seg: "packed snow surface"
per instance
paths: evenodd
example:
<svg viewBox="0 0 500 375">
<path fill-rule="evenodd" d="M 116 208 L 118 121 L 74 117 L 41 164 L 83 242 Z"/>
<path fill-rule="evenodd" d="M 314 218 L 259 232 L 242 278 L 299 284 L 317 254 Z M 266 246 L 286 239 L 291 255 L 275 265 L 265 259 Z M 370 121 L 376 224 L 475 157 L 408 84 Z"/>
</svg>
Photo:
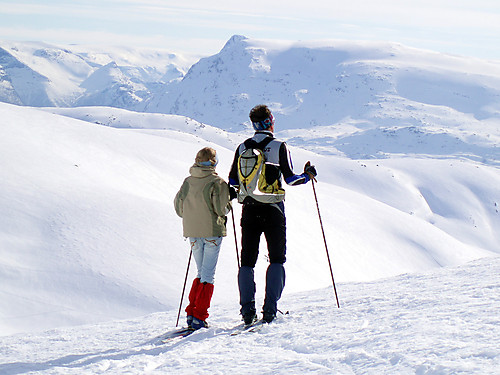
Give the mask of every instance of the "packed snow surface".
<svg viewBox="0 0 500 375">
<path fill-rule="evenodd" d="M 296 374 L 303 373 L 328 374 L 497 374 L 500 366 L 500 349 L 498 343 L 500 332 L 500 257 L 486 258 L 461 266 L 403 275 L 372 282 L 356 283 L 339 283 L 338 288 L 342 303 L 341 308 L 337 309 L 331 287 L 285 296 L 280 304 L 290 313 L 278 316 L 276 321 L 258 331 L 231 336 L 241 324 L 235 314 L 236 304 L 217 304 L 212 309 L 212 327 L 194 333 L 190 336 L 163 343 L 157 338 L 174 326 L 176 312 L 156 313 L 139 318 L 82 327 L 62 328 L 39 334 L 31 333 L 0 337 L 1 373 L 7 375 L 30 373 L 45 374 L 235 374 Z"/>
</svg>

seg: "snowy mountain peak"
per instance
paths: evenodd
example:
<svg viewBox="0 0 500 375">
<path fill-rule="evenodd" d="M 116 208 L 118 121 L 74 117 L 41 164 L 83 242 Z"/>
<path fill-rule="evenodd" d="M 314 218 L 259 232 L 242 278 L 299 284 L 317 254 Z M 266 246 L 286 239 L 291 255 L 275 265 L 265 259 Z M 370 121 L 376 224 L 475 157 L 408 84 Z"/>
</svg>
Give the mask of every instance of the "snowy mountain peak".
<svg viewBox="0 0 500 375">
<path fill-rule="evenodd" d="M 86 89 L 88 92 L 92 93 L 104 90 L 112 86 L 117 83 L 125 83 L 127 80 L 123 73 L 121 72 L 116 63 L 113 61 L 98 69 L 84 81 L 80 85 L 81 87 Z"/>
<path fill-rule="evenodd" d="M 391 43 L 382 43 L 331 41 L 300 43 L 271 42 L 250 39 L 235 35 L 218 54 L 202 59 L 191 68 L 189 74 L 178 84 L 166 86 L 161 96 L 153 96 L 145 107 L 150 111 L 183 115 L 232 131 L 249 129 L 247 115 L 250 108 L 257 103 L 267 103 L 272 109 L 280 129 L 310 128 L 317 126 L 339 126 L 343 124 L 363 124 L 363 128 L 375 128 L 382 125 L 388 128 L 410 127 L 423 128 L 429 125 L 438 128 L 446 128 L 460 117 L 460 126 L 476 120 L 499 119 L 500 65 L 414 49 Z"/>
<path fill-rule="evenodd" d="M 242 35 L 233 35 L 226 43 L 223 48 L 224 49 L 222 50 L 227 49 L 240 44 L 243 41 L 248 40 L 248 38 Z"/>
</svg>

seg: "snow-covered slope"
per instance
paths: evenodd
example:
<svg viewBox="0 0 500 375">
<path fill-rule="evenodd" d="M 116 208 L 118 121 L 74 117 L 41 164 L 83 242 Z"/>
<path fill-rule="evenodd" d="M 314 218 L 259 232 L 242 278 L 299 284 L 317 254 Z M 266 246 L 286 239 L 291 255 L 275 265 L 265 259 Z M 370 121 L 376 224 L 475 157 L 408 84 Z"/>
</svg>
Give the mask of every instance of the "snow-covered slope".
<svg viewBox="0 0 500 375">
<path fill-rule="evenodd" d="M 175 311 L 151 314 L 140 318 L 79 327 L 61 328 L 42 333 L 32 333 L 0 337 L 0 374 L 11 375 L 24 373 L 37 374 L 300 374 L 467 374 L 496 375 L 500 366 L 500 350 L 498 343 L 500 328 L 498 313 L 500 306 L 500 257 L 484 259 L 461 267 L 440 269 L 418 274 L 409 274 L 368 283 L 338 283 L 342 304 L 341 309 L 336 309 L 331 287 L 283 297 L 282 305 L 291 312 L 257 332 L 230 336 L 240 323 L 236 315 L 237 304 L 216 304 L 212 309 L 212 328 L 196 332 L 186 338 L 162 344 L 157 337 L 172 329 L 176 318 Z"/>
<path fill-rule="evenodd" d="M 53 104 L 50 99 L 48 93 L 49 79 L 18 60 L 3 48 L 0 48 L 0 97 L 2 101 L 19 105 L 36 103 L 40 106 L 47 106 Z"/>
<path fill-rule="evenodd" d="M 500 150 L 497 146 L 500 135 L 500 128 L 493 126 L 481 129 L 477 128 L 473 137 L 466 136 L 464 131 L 452 127 L 442 128 L 443 133 L 435 133 L 430 128 L 390 130 L 381 128 L 363 132 L 348 126 L 342 126 L 278 131 L 277 136 L 300 149 L 301 154 L 305 148 L 314 153 L 303 158 L 312 158 L 322 169 L 322 180 L 333 178 L 334 184 L 360 193 L 411 215 L 415 215 L 447 231 L 456 226 L 444 224 L 449 220 L 454 221 L 457 215 L 468 224 L 449 234 L 458 238 L 475 237 L 467 243 L 481 243 L 488 248 L 500 248 L 500 243 L 493 228 L 498 224 L 498 211 L 497 185 L 488 183 L 483 186 L 483 181 L 496 181 L 495 170 L 488 165 L 499 166 Z M 46 108 L 45 111 L 111 127 L 139 129 L 145 132 L 163 129 L 180 131 L 208 139 L 230 150 L 253 133 L 243 132 L 234 134 L 181 116 L 132 112 L 120 109 L 100 107 L 84 107 L 80 108 Z M 449 191 L 453 191 L 455 202 L 447 204 Z M 342 153 L 337 150 L 344 144 L 352 153 Z M 347 160 L 339 155 L 357 159 L 368 156 L 368 160 Z M 333 155 L 337 158 L 322 157 L 316 154 Z M 480 203 L 474 198 L 475 194 L 482 197 Z M 358 172 L 354 178 L 349 177 L 354 171 Z M 375 156 L 389 160 L 371 159 Z M 464 160 L 473 160 L 475 163 L 465 163 Z M 415 186 L 409 189 L 408 180 Z M 368 155 L 367 148 L 374 152 Z M 325 166 L 320 165 L 325 159 Z M 481 218 L 487 217 L 483 223 Z M 486 196 L 489 200 L 483 201 Z"/>
<path fill-rule="evenodd" d="M 182 116 L 154 113 L 135 112 L 117 108 L 103 107 L 97 107 L 62 108 L 42 108 L 40 109 L 50 113 L 58 114 L 84 121 L 115 128 L 136 129 L 146 133 L 150 130 L 157 135 L 161 133 L 157 130 L 169 130 L 194 135 L 206 140 L 210 140 L 229 149 L 236 147 L 244 138 L 245 134 L 232 134 L 213 126 L 201 123 L 193 119 Z M 165 132 L 166 136 L 171 133 Z M 176 136 L 182 137 L 181 133 Z"/>
<path fill-rule="evenodd" d="M 194 125 L 192 135 L 178 130 L 180 117 L 127 113 L 138 124 L 135 129 L 112 128 L 27 108 L 0 103 L 3 135 L 1 145 L 0 208 L 3 213 L 0 225 L 0 256 L 1 330 L 3 334 L 136 316 L 157 311 L 176 309 L 187 263 L 188 247 L 182 239 L 181 224 L 173 210 L 172 201 L 198 149 L 210 144 L 218 150 L 220 158 L 219 172 L 225 178 L 232 160 L 234 146 L 241 135 L 222 134 L 205 125 L 199 133 Z M 432 160 L 407 158 L 360 162 L 334 156 L 319 155 L 292 146 L 295 164 L 300 166 L 310 159 L 316 164 L 320 173 L 317 191 L 326 233 L 332 253 L 335 275 L 341 282 L 368 280 L 443 266 L 455 265 L 498 252 L 500 241 L 496 228 L 500 227 L 499 200 L 500 175 L 497 168 L 468 161 Z M 287 188 L 288 256 L 286 293 L 322 288 L 330 281 L 311 185 Z M 217 275 L 214 305 L 227 301 L 237 301 L 235 286 L 236 259 L 233 233 L 224 242 Z M 267 263 L 262 258 L 257 269 L 257 277 L 262 277 Z M 152 129 L 145 129 L 152 120 L 158 122 Z M 239 217 L 241 208 L 236 204 L 234 216 Z"/>
</svg>

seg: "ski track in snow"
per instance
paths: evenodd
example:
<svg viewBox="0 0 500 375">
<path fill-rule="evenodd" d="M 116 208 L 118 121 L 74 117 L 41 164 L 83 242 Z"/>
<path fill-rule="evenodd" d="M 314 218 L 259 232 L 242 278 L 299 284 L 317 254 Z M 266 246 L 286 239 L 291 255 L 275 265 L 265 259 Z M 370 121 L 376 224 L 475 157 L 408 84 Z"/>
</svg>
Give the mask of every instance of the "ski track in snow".
<svg viewBox="0 0 500 375">
<path fill-rule="evenodd" d="M 63 328 L 36 334 L 19 334 L 0 338 L 0 373 L 6 375 L 31 373 L 48 374 L 154 373 L 211 374 L 291 374 L 302 373 L 333 374 L 496 374 L 500 365 L 500 316 L 500 256 L 478 260 L 459 267 L 436 269 L 425 273 L 409 274 L 367 283 L 348 283 L 337 285 L 342 308 L 337 309 L 332 288 L 289 295 L 281 300 L 280 308 L 290 310 L 290 314 L 279 316 L 276 321 L 256 332 L 229 336 L 239 323 L 237 307 L 228 305 L 212 306 L 211 328 L 161 345 L 154 338 L 169 329 L 169 322 L 175 322 L 174 312 L 153 314 L 137 319 L 81 327 Z"/>
</svg>

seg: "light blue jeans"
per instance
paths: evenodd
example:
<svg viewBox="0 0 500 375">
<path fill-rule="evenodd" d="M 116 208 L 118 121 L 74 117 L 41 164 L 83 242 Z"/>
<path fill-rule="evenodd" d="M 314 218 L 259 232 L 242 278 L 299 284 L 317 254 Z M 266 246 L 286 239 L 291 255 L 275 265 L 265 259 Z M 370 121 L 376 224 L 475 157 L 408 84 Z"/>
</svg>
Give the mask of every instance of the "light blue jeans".
<svg viewBox="0 0 500 375">
<path fill-rule="evenodd" d="M 204 284 L 204 282 L 213 284 L 214 280 L 215 272 L 219 254 L 222 241 L 222 237 L 217 237 L 199 238 L 189 237 L 191 248 L 198 270 L 197 277 L 200 278 L 200 282 Z"/>
</svg>

